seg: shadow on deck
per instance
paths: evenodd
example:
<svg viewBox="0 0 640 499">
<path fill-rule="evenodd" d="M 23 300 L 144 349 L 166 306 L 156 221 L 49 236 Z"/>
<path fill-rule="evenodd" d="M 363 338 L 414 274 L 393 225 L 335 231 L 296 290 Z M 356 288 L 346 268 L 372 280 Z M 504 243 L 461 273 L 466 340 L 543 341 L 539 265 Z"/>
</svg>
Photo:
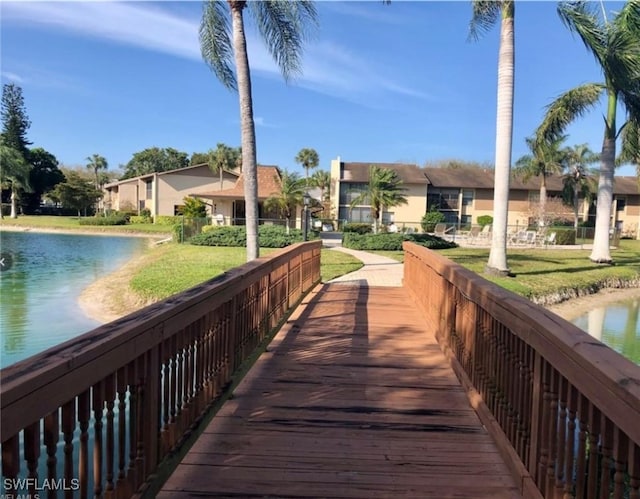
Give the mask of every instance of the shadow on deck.
<svg viewBox="0 0 640 499">
<path fill-rule="evenodd" d="M 322 285 L 310 293 L 227 401 L 157 495 L 162 498 L 195 496 L 228 497 L 393 497 L 519 497 L 518 490 L 493 441 L 480 422 L 456 376 L 405 288 Z"/>
</svg>

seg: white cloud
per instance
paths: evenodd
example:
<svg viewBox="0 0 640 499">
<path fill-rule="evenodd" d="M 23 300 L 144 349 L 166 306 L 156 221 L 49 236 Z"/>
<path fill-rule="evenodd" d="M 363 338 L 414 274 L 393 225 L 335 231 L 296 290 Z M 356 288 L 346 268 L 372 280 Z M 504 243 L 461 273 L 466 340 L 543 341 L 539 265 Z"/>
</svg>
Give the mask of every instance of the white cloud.
<svg viewBox="0 0 640 499">
<path fill-rule="evenodd" d="M 23 78 L 17 74 L 11 72 L 3 71 L 1 73 L 2 78 L 18 83 L 24 83 L 24 78 Z"/>
<path fill-rule="evenodd" d="M 11 22 L 27 24 L 38 24 L 50 29 L 77 33 L 81 36 L 102 39 L 201 62 L 201 57 L 198 38 L 199 18 L 179 16 L 158 4 L 151 5 L 145 2 L 110 2 L 94 1 L 72 2 L 2 2 L 3 23 Z M 429 100 L 428 95 L 400 84 L 392 76 L 384 74 L 384 70 L 349 52 L 346 48 L 327 41 L 322 41 L 308 45 L 303 62 L 303 74 L 294 80 L 293 84 L 320 93 L 371 106 L 382 97 L 402 96 Z M 253 70 L 268 76 L 279 77 L 279 70 L 269 54 L 255 34 L 249 31 L 247 37 L 250 63 Z M 359 15 L 359 10 L 352 15 Z"/>
</svg>

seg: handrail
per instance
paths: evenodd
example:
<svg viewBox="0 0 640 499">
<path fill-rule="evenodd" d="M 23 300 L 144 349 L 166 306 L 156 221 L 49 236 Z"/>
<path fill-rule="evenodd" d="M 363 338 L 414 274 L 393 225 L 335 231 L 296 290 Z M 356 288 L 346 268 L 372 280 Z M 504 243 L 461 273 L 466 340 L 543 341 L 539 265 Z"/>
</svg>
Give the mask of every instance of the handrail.
<svg viewBox="0 0 640 499">
<path fill-rule="evenodd" d="M 640 367 L 553 313 L 486 280 L 474 273 L 423 247 L 405 241 L 404 284 L 435 331 L 441 347 L 450 357 L 459 377 L 470 393 L 481 416 L 485 410 L 488 418 L 485 424 L 505 453 L 519 461 L 511 468 L 521 481 L 522 492 L 528 496 L 610 498 L 640 497 Z"/>
<path fill-rule="evenodd" d="M 144 489 L 160 463 L 180 446 L 182 441 L 220 396 L 233 374 L 284 317 L 320 279 L 320 241 L 295 244 L 269 257 L 257 259 L 202 284 L 75 338 L 0 371 L 0 399 L 3 489 L 6 494 L 16 494 L 23 490 L 34 495 L 44 489 L 63 489 L 66 497 L 96 495 L 128 497 Z M 27 464 L 21 473 L 21 463 Z"/>
</svg>

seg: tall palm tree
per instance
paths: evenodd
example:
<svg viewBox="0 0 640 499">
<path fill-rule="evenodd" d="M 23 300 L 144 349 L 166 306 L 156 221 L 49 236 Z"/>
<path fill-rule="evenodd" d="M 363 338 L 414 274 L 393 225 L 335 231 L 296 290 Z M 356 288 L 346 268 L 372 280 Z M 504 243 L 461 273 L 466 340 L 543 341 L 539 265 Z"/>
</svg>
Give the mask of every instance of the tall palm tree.
<svg viewBox="0 0 640 499">
<path fill-rule="evenodd" d="M 473 12 L 470 27 L 470 37 L 477 39 L 480 33 L 487 31 L 500 20 L 501 24 L 498 69 L 496 134 L 494 192 L 494 203 L 492 241 L 489 258 L 486 268 L 487 272 L 500 275 L 509 275 L 507 260 L 507 230 L 513 126 L 513 106 L 515 59 L 514 26 L 515 5 L 513 0 L 473 0 Z"/>
<path fill-rule="evenodd" d="M 17 150 L 11 147 L 4 145 L 0 145 L 0 185 L 4 188 L 9 188 L 11 191 L 11 207 L 10 218 L 17 218 L 17 205 L 20 191 L 31 191 L 29 180 L 31 167 L 25 160 L 22 154 Z"/>
<path fill-rule="evenodd" d="M 300 178 L 298 174 L 293 172 L 289 172 L 285 170 L 280 175 L 280 182 L 281 188 L 279 192 L 266 199 L 264 204 L 265 208 L 276 210 L 284 216 L 287 221 L 286 228 L 287 234 L 289 234 L 291 217 L 295 212 L 297 207 L 303 205 L 303 196 L 305 192 L 305 180 Z"/>
<path fill-rule="evenodd" d="M 99 171 L 108 169 L 108 164 L 105 158 L 98 154 L 94 154 L 86 158 L 88 162 L 86 166 L 88 170 L 93 172 L 95 177 L 95 185 L 96 189 L 101 189 Z"/>
<path fill-rule="evenodd" d="M 217 143 L 215 150 L 210 149 L 207 154 L 208 158 L 208 165 L 211 171 L 219 174 L 220 186 L 222 190 L 223 182 L 223 174 L 224 170 L 228 170 L 235 167 L 241 160 L 242 153 L 241 148 L 237 148 L 231 147 L 223 143 Z"/>
<path fill-rule="evenodd" d="M 301 64 L 300 59 L 302 47 L 311 26 L 316 24 L 317 15 L 313 2 L 309 0 L 269 0 L 249 2 L 245 0 L 210 0 L 205 2 L 199 33 L 201 50 L 203 58 L 224 86 L 239 93 L 242 158 L 246 209 L 247 261 L 259 257 L 259 245 L 258 238 L 257 159 L 250 72 L 243 14 L 246 7 L 252 16 L 263 40 L 286 80 L 300 71 Z"/>
<path fill-rule="evenodd" d="M 296 162 L 305 168 L 306 175 L 305 178 L 307 185 L 309 185 L 309 170 L 316 168 L 319 164 L 319 158 L 318 154 L 315 149 L 309 148 L 302 148 L 296 156 L 295 159 Z"/>
<path fill-rule="evenodd" d="M 546 180 L 548 176 L 562 171 L 564 167 L 565 155 L 565 151 L 559 147 L 566 138 L 566 136 L 561 136 L 549 142 L 545 141 L 537 141 L 534 136 L 525 139 L 531 153 L 520 157 L 516 162 L 514 170 L 514 175 L 521 178 L 525 182 L 533 177 L 540 177 L 539 211 L 538 212 L 540 226 L 544 225 L 545 208 L 547 199 L 547 193 Z"/>
<path fill-rule="evenodd" d="M 310 184 L 312 187 L 316 187 L 320 189 L 321 193 L 321 199 L 323 202 L 328 201 L 330 196 L 329 189 L 331 181 L 331 176 L 329 171 L 324 170 L 320 170 L 313 173 L 310 179 Z"/>
<path fill-rule="evenodd" d="M 589 165 L 598 161 L 599 156 L 591 151 L 587 144 L 581 144 L 566 149 L 565 152 L 567 169 L 562 178 L 563 184 L 562 198 L 565 204 L 572 206 L 574 214 L 574 228 L 577 229 L 579 220 L 579 198 L 584 198 L 586 202 L 591 202 L 595 189 L 594 181 Z"/>
<path fill-rule="evenodd" d="M 549 140 L 561 135 L 569 124 L 599 103 L 602 96 L 606 94 L 607 106 L 604 118 L 605 130 L 600 162 L 595 231 L 593 248 L 589 258 L 596 263 L 612 263 L 609 239 L 611 219 L 616 148 L 616 140 L 620 132 L 617 126 L 617 108 L 620 103 L 626 110 L 628 123 L 637 123 L 640 118 L 640 0 L 629 0 L 612 20 L 601 19 L 597 6 L 586 2 L 562 2 L 557 10 L 565 26 L 573 33 L 577 33 L 587 48 L 594 56 L 604 75 L 604 82 L 583 84 L 563 94 L 550 104 L 537 133 L 539 137 Z M 623 136 L 629 141 L 628 133 Z"/>
<path fill-rule="evenodd" d="M 382 217 L 385 207 L 391 207 L 403 204 L 407 204 L 407 198 L 403 193 L 406 189 L 402 187 L 402 181 L 395 170 L 379 167 L 371 164 L 369 174 L 369 182 L 365 190 L 351 201 L 351 209 L 356 205 L 370 205 L 371 209 L 372 218 L 374 222 L 374 232 L 377 233 L 379 227 L 382 223 Z"/>
</svg>

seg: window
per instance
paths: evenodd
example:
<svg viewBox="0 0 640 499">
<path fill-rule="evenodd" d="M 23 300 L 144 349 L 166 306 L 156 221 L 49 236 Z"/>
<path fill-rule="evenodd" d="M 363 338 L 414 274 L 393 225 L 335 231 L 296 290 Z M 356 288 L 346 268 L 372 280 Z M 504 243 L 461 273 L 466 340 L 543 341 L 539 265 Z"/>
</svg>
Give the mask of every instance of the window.
<svg viewBox="0 0 640 499">
<path fill-rule="evenodd" d="M 474 192 L 471 190 L 464 190 L 463 193 L 463 206 L 470 206 L 473 204 Z"/>
<path fill-rule="evenodd" d="M 626 207 L 626 198 L 617 198 L 616 201 L 616 210 L 619 211 L 624 211 Z"/>
<path fill-rule="evenodd" d="M 361 194 L 367 190 L 367 185 L 360 183 L 345 183 L 343 182 L 340 187 L 340 198 L 339 202 L 343 205 L 350 205 L 353 200 L 357 199 Z"/>
<path fill-rule="evenodd" d="M 366 207 L 354 207 L 352 210 L 347 207 L 340 207 L 339 212 L 339 216 L 340 220 L 347 220 L 348 222 L 367 223 L 371 223 L 371 213 L 370 208 Z"/>
<path fill-rule="evenodd" d="M 174 216 L 178 216 L 183 214 L 184 205 L 174 205 Z"/>
<path fill-rule="evenodd" d="M 151 181 L 146 181 L 146 199 L 152 199 L 153 197 L 153 189 L 152 191 L 153 184 L 153 180 L 149 180 Z"/>
</svg>

